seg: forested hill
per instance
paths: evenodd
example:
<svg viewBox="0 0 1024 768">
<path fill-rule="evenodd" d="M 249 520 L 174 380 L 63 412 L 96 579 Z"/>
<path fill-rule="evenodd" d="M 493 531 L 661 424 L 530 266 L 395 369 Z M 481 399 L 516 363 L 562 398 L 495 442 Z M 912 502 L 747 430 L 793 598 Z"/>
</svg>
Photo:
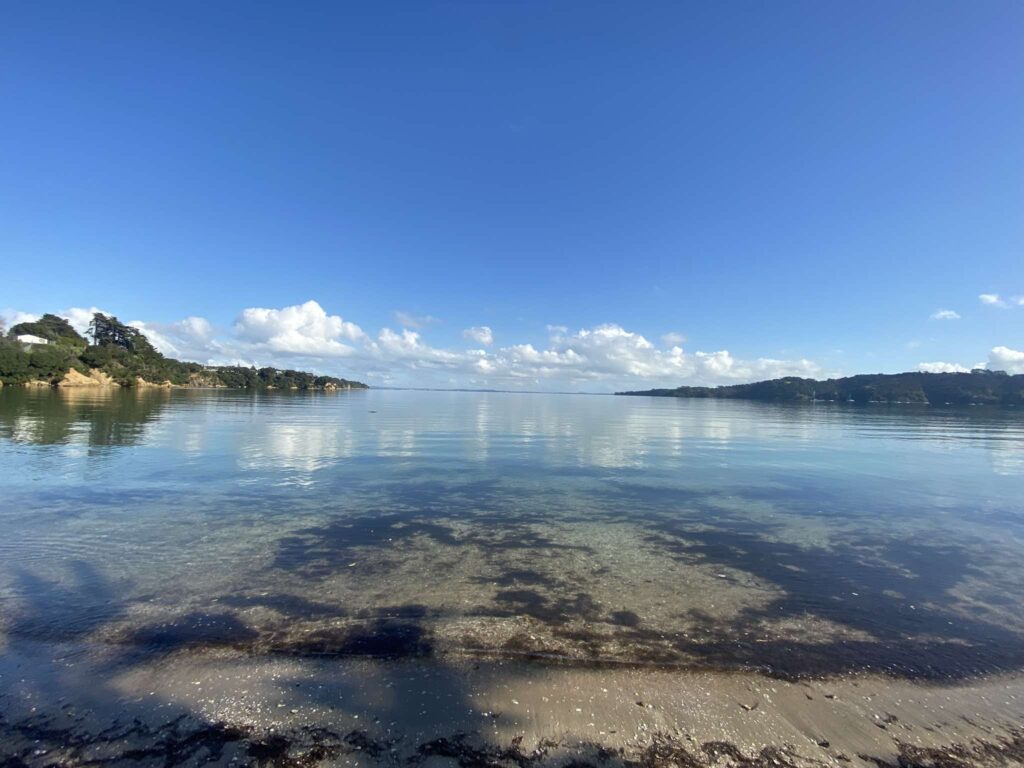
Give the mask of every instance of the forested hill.
<svg viewBox="0 0 1024 768">
<path fill-rule="evenodd" d="M 156 350 L 140 330 L 122 323 L 115 317 L 97 313 L 93 317 L 87 338 L 78 333 L 65 319 L 51 314 L 44 315 L 37 321 L 17 324 L 5 333 L 0 327 L 0 383 L 7 385 L 33 383 L 57 385 L 107 383 L 130 387 L 156 384 L 176 386 L 319 390 L 363 389 L 367 386 L 359 382 L 294 370 L 237 366 L 207 366 L 166 357 Z M 40 343 L 27 343 L 19 338 L 36 341 Z"/>
<path fill-rule="evenodd" d="M 947 404 L 985 404 L 1024 405 L 1024 374 L 1010 375 L 1005 372 L 976 369 L 969 373 L 933 373 L 911 372 L 896 374 L 867 374 L 821 381 L 812 379 L 789 377 L 747 384 L 713 387 L 687 387 L 621 392 L 615 394 L 674 397 L 740 399 L 776 402 L 826 401 L 831 402 Z"/>
</svg>

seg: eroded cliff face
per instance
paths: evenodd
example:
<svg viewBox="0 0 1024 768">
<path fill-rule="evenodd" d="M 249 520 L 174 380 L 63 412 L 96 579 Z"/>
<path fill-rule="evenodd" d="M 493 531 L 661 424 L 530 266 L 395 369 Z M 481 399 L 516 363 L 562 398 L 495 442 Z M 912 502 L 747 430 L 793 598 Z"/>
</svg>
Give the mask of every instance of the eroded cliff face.
<svg viewBox="0 0 1024 768">
<path fill-rule="evenodd" d="M 188 386 L 198 388 L 226 388 L 226 386 L 216 375 L 205 371 L 203 372 L 197 372 L 190 374 Z"/>
<path fill-rule="evenodd" d="M 171 381 L 167 380 L 161 383 L 156 383 L 147 381 L 141 377 L 135 377 L 135 388 L 155 388 L 168 389 L 176 387 Z"/>
<path fill-rule="evenodd" d="M 88 374 L 84 374 L 78 370 L 71 368 L 55 386 L 60 388 L 97 387 L 120 387 L 121 385 L 105 372 L 99 369 L 91 369 Z M 133 384 L 134 388 L 159 388 L 168 389 L 175 386 L 171 381 L 165 381 L 160 383 L 150 382 L 140 377 L 136 377 Z M 54 386 L 43 380 L 27 382 L 25 386 Z"/>
<path fill-rule="evenodd" d="M 57 387 L 61 388 L 118 387 L 126 387 L 135 389 L 208 388 L 231 388 L 220 379 L 215 372 L 198 372 L 190 374 L 188 384 L 176 384 L 169 380 L 153 382 L 137 376 L 129 382 L 120 383 L 107 373 L 97 368 L 90 369 L 86 374 L 72 367 L 58 382 L 43 378 L 24 382 L 22 386 L 29 388 L 42 388 Z M 330 381 L 320 386 L 313 386 L 309 388 L 331 392 L 353 390 L 353 383 L 345 382 L 338 383 Z M 273 390 L 281 388 L 270 384 L 266 389 Z M 294 390 L 303 389 L 296 385 L 286 388 Z"/>
<path fill-rule="evenodd" d="M 72 368 L 56 386 L 63 388 L 70 387 L 115 387 L 120 386 L 109 375 L 98 369 L 91 369 L 88 375 L 83 374 L 77 370 Z"/>
</svg>

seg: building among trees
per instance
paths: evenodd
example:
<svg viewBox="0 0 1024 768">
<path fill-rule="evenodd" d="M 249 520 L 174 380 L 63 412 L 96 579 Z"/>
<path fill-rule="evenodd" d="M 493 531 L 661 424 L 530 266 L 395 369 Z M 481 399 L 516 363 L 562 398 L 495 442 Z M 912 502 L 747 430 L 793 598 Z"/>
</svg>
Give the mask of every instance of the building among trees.
<svg viewBox="0 0 1024 768">
<path fill-rule="evenodd" d="M 31 334 L 20 334 L 15 336 L 15 339 L 19 342 L 27 344 L 33 344 L 44 345 L 49 343 L 49 339 Z"/>
</svg>

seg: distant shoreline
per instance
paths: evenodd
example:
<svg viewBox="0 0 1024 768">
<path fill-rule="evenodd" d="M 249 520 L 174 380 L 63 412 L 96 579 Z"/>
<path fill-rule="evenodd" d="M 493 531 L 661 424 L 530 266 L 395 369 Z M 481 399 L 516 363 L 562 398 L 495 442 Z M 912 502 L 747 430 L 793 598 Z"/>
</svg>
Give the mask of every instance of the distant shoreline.
<svg viewBox="0 0 1024 768">
<path fill-rule="evenodd" d="M 713 399 L 735 399 L 768 402 L 804 402 L 904 405 L 1024 405 L 1024 374 L 1010 375 L 1005 372 L 976 369 L 969 373 L 934 373 L 910 372 L 895 374 L 868 374 L 825 380 L 788 377 L 752 383 L 714 387 L 686 387 L 617 392 L 616 395 Z"/>
</svg>

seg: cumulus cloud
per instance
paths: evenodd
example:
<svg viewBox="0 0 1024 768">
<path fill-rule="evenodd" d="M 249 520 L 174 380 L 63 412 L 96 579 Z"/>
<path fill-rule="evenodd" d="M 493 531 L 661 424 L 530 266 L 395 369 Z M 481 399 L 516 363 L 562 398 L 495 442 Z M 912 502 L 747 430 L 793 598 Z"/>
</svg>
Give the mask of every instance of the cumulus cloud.
<svg viewBox="0 0 1024 768">
<path fill-rule="evenodd" d="M 395 385 L 466 386 L 550 389 L 569 388 L 595 391 L 666 386 L 729 384 L 788 376 L 817 377 L 830 375 L 811 359 L 736 358 L 727 350 L 689 352 L 683 348 L 684 338 L 676 333 L 664 334 L 659 347 L 641 334 L 612 323 L 572 331 L 561 325 L 547 325 L 547 341 L 515 344 L 495 348 L 493 332 L 487 325 L 464 329 L 463 337 L 481 346 L 473 349 L 452 349 L 431 345 L 418 330 L 383 328 L 373 337 L 357 325 L 327 311 L 314 300 L 280 308 L 244 308 L 231 328 L 217 329 L 203 317 L 191 316 L 174 323 L 135 321 L 129 323 L 147 335 L 157 349 L 169 356 L 213 364 L 236 364 L 298 368 Z M 973 366 L 1024 374 L 1024 352 L 1001 345 L 991 349 L 987 361 Z M 59 313 L 83 334 L 97 308 L 73 307 Z M 970 369 L 958 363 L 936 361 L 919 363 L 917 369 L 926 372 L 966 372 Z M 38 318 L 30 313 L 5 308 L 0 315 L 8 326 Z M 937 310 L 935 319 L 955 319 L 953 310 Z"/>
<path fill-rule="evenodd" d="M 302 304 L 279 309 L 253 308 L 245 309 L 235 322 L 234 331 L 239 340 L 258 350 L 262 349 L 275 354 L 321 357 L 339 357 L 351 355 L 355 350 L 348 342 L 361 342 L 367 336 L 358 325 L 343 320 L 340 316 L 330 315 L 315 301 L 310 300 Z"/>
<path fill-rule="evenodd" d="M 949 309 L 939 309 L 931 315 L 931 319 L 936 320 L 954 320 L 961 319 L 961 316 L 956 311 Z"/>
<path fill-rule="evenodd" d="M 462 382 L 482 386 L 554 387 L 600 383 L 612 388 L 622 385 L 676 385 L 686 382 L 709 384 L 734 382 L 788 375 L 813 376 L 821 372 L 820 366 L 806 359 L 784 360 L 765 358 L 750 360 L 735 359 L 728 351 L 686 353 L 679 344 L 661 350 L 643 336 L 613 323 L 570 332 L 565 326 L 549 326 L 546 344 L 520 343 L 494 349 L 456 350 L 433 346 L 417 330 L 382 328 L 374 339 L 362 333 L 350 336 L 351 348 L 345 355 L 345 372 L 355 376 L 364 370 L 369 377 L 394 383 L 404 381 L 422 384 L 424 374 L 444 375 L 443 383 Z M 463 335 L 487 348 L 493 345 L 493 332 L 484 326 L 467 329 Z M 319 332 L 317 345 L 291 338 L 287 348 L 308 355 L 307 349 L 324 343 Z M 250 355 L 260 351 L 252 349 L 253 333 L 238 333 L 238 342 L 249 345 Z M 266 332 L 257 337 L 266 346 Z M 274 310 L 261 310 L 260 318 Z M 253 314 L 248 309 L 242 317 Z"/>
<path fill-rule="evenodd" d="M 687 353 L 678 345 L 666 350 L 657 348 L 643 336 L 614 324 L 607 324 L 570 333 L 559 327 L 552 328 L 547 348 L 539 350 L 528 344 L 498 349 L 491 360 L 495 369 L 513 377 L 539 379 L 558 377 L 573 382 L 604 380 L 615 382 L 644 381 L 664 383 L 692 381 L 704 383 L 720 383 L 788 375 L 812 375 L 821 371 L 817 365 L 807 360 L 786 361 L 764 358 L 751 361 L 734 359 L 728 351 Z"/>
<path fill-rule="evenodd" d="M 110 315 L 111 313 L 97 307 L 93 306 L 88 308 L 73 307 L 61 312 L 55 313 L 59 316 L 67 320 L 79 334 L 86 335 L 94 314 L 99 313 Z"/>
<path fill-rule="evenodd" d="M 369 346 L 370 353 L 379 360 L 389 360 L 407 365 L 412 368 L 423 367 L 457 367 L 463 358 L 463 354 L 433 347 L 422 341 L 420 333 L 405 328 L 399 334 L 387 327 L 379 332 L 377 342 Z"/>
<path fill-rule="evenodd" d="M 723 350 L 712 353 L 696 352 L 694 357 L 698 360 L 694 376 L 713 383 L 733 383 L 793 376 L 812 378 L 822 376 L 822 368 L 816 363 L 807 359 L 786 360 L 770 358 L 758 358 L 754 360 L 735 359 L 728 351 Z"/>
<path fill-rule="evenodd" d="M 431 345 L 418 330 L 383 328 L 373 337 L 357 325 L 327 311 L 314 300 L 303 304 L 279 308 L 244 308 L 231 328 L 218 330 L 202 317 L 189 317 L 176 323 L 131 322 L 149 337 L 158 350 L 170 356 L 213 364 L 248 364 L 299 368 L 392 384 L 412 384 L 551 389 L 570 388 L 595 391 L 685 384 L 724 384 L 790 375 L 819 376 L 822 369 L 809 359 L 782 360 L 773 358 L 739 359 L 726 350 L 688 352 L 683 349 L 681 335 L 666 335 L 660 348 L 640 334 L 613 323 L 570 331 L 566 326 L 548 326 L 546 341 L 514 344 L 495 348 L 493 332 L 486 325 L 466 329 L 463 336 L 481 346 L 473 349 L 452 349 Z M 84 330 L 94 309 L 71 309 L 63 315 Z"/>
<path fill-rule="evenodd" d="M 998 294 L 984 293 L 978 296 L 980 302 L 985 305 L 992 306 L 1005 307 L 1006 303 Z"/>
<path fill-rule="evenodd" d="M 4 328 L 9 329 L 16 324 L 27 322 L 33 322 L 39 319 L 39 315 L 8 308 L 0 309 L 0 323 Z"/>
<path fill-rule="evenodd" d="M 1011 374 L 1024 374 L 1024 351 L 1017 350 L 1004 346 L 997 346 L 990 350 L 987 361 L 983 363 L 976 364 L 973 368 L 986 368 L 993 371 L 1004 371 Z M 928 362 L 918 364 L 918 370 L 931 373 L 970 372 L 971 368 L 954 363 L 942 362 Z"/>
<path fill-rule="evenodd" d="M 921 362 L 917 367 L 919 371 L 927 373 L 967 373 L 971 370 L 957 363 L 941 362 Z"/>
<path fill-rule="evenodd" d="M 987 367 L 992 370 L 1002 370 L 1012 374 L 1019 374 L 1024 373 L 1024 351 L 1015 350 L 1005 346 L 998 346 L 990 350 Z"/>
<path fill-rule="evenodd" d="M 144 333 L 158 351 L 167 356 L 181 359 L 208 363 L 224 354 L 226 350 L 225 345 L 214 337 L 215 329 L 205 318 L 192 316 L 175 323 L 167 324 L 133 321 L 128 324 L 137 328 Z"/>
<path fill-rule="evenodd" d="M 463 331 L 463 337 L 482 345 L 489 346 L 493 343 L 493 333 L 491 328 L 487 326 L 474 326 Z"/>
</svg>

